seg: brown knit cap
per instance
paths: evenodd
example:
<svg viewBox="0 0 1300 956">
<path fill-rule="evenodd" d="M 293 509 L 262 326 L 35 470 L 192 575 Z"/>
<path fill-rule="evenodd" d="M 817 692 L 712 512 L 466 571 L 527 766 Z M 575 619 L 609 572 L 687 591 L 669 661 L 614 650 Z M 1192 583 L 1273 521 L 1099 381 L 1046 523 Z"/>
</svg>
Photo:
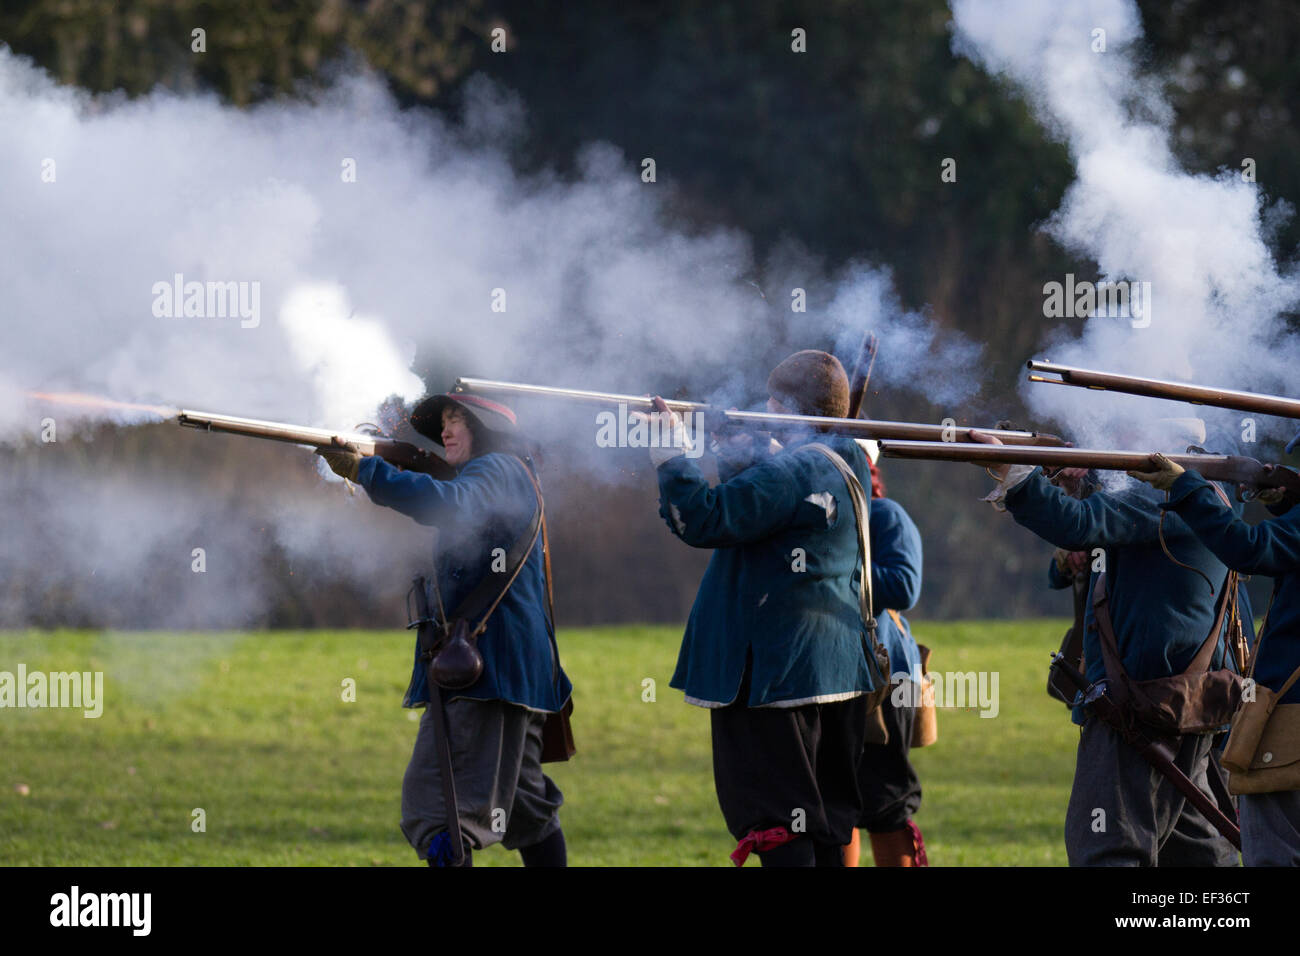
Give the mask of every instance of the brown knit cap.
<svg viewBox="0 0 1300 956">
<path fill-rule="evenodd" d="M 769 376 L 767 388 L 770 395 L 798 414 L 843 418 L 847 416 L 849 407 L 849 381 L 843 366 L 835 356 L 819 350 L 803 350 L 792 355 L 780 363 Z"/>
</svg>

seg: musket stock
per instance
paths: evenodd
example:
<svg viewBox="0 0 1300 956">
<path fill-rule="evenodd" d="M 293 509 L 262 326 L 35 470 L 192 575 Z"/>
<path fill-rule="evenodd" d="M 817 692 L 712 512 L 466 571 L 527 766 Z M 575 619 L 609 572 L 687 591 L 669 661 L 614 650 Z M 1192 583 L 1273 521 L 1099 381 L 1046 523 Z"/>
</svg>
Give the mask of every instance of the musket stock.
<svg viewBox="0 0 1300 956">
<path fill-rule="evenodd" d="M 815 429 L 866 439 L 888 439 L 910 441 L 938 441 L 971 442 L 970 433 L 975 430 L 994 436 L 1008 445 L 1025 446 L 1063 446 L 1065 441 L 1057 436 L 1038 432 L 1003 429 L 977 429 L 970 426 L 948 426 L 933 424 L 798 415 L 721 409 L 704 403 L 680 400 L 664 400 L 669 408 L 680 413 L 703 413 L 712 421 L 769 431 L 781 427 L 799 427 Z M 492 394 L 514 397 L 542 397 L 607 407 L 622 405 L 631 410 L 649 411 L 653 409 L 652 400 L 647 396 L 560 388 L 473 378 L 459 378 L 453 391 Z"/>
<path fill-rule="evenodd" d="M 1259 393 L 1211 387 L 1117 374 L 1056 364 L 1045 361 L 1029 360 L 1027 368 L 1059 377 L 1053 378 L 1036 375 L 1029 375 L 1029 382 L 1067 385 L 1104 391 L 1110 391 L 1296 419 L 1300 419 L 1300 400 Z"/>
</svg>

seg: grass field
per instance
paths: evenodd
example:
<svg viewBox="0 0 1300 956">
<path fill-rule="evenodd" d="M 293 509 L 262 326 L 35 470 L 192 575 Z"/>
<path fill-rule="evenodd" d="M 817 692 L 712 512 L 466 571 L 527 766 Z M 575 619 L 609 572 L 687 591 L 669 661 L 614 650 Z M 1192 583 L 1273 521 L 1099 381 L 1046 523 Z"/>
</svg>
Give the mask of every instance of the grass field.
<svg viewBox="0 0 1300 956">
<path fill-rule="evenodd" d="M 418 725 L 399 705 L 410 672 L 411 637 L 405 632 L 296 632 L 219 634 L 14 632 L 0 634 L 0 671 L 104 671 L 103 716 L 87 720 L 80 711 L 0 708 L 0 865 L 413 865 L 418 862 L 398 829 L 400 782 Z M 623 627 L 561 631 L 562 659 L 575 684 L 577 758 L 549 771 L 566 795 L 563 818 L 572 865 L 727 865 L 732 845 L 715 802 L 711 773 L 708 716 L 668 687 L 680 635 L 679 628 Z M 1036 620 L 1011 622 L 920 623 L 916 635 L 934 649 L 933 670 L 999 672 L 999 716 L 982 719 L 974 709 L 940 711 L 940 741 L 913 754 L 925 788 L 918 821 L 925 834 L 932 865 L 1065 865 L 1061 832 L 1077 735 L 1063 707 L 1043 693 L 1047 660 L 1067 622 Z M 476 865 L 519 865 L 518 855 L 496 847 L 475 855 Z M 356 701 L 343 701 L 343 681 L 355 680 Z M 646 678 L 655 680 L 655 702 L 644 702 Z M 206 829 L 196 833 L 191 823 L 201 807 Z"/>
</svg>

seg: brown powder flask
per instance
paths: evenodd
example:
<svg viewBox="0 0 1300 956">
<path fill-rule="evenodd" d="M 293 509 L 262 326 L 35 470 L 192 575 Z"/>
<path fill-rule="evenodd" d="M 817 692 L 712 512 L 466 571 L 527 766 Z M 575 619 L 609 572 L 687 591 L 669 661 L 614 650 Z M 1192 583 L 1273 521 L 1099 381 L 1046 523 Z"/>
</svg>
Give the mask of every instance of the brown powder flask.
<svg viewBox="0 0 1300 956">
<path fill-rule="evenodd" d="M 484 670 L 484 660 L 477 646 L 477 634 L 471 634 L 467 620 L 459 619 L 451 623 L 451 631 L 435 654 L 430 665 L 431 678 L 441 687 L 451 690 L 465 689 L 478 681 Z"/>
</svg>

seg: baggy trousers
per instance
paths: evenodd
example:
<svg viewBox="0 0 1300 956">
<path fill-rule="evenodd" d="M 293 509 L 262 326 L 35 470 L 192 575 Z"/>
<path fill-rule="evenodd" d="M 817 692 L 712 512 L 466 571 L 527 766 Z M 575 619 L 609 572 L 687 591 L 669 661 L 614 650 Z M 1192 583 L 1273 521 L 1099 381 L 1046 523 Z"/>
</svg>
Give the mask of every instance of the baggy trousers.
<svg viewBox="0 0 1300 956">
<path fill-rule="evenodd" d="M 1183 794 L 1112 728 L 1097 717 L 1090 717 L 1081 729 L 1074 779 L 1066 815 L 1065 842 L 1070 866 L 1157 866 L 1161 863 L 1188 866 L 1236 865 L 1235 851 L 1186 800 Z M 1206 776 L 1213 738 L 1210 734 L 1179 737 L 1174 753 L 1174 764 L 1209 796 Z M 1181 827 L 1176 861 L 1161 860 L 1171 836 L 1189 810 L 1202 824 L 1190 819 Z"/>
<path fill-rule="evenodd" d="M 807 704 L 791 708 L 747 707 L 743 691 L 732 704 L 711 710 L 714 774 L 719 804 L 729 831 L 738 841 L 751 831 L 783 827 L 818 844 L 839 847 L 850 841 L 862 807 L 856 775 L 866 733 L 866 696 L 836 702 Z"/>
<path fill-rule="evenodd" d="M 1300 866 L 1300 791 L 1282 791 L 1273 793 L 1243 794 L 1238 797 L 1242 830 L 1243 860 L 1246 866 L 1278 866 L 1293 867 Z"/>
<path fill-rule="evenodd" d="M 922 793 L 919 777 L 908 759 L 917 709 L 911 706 L 894 706 L 892 692 L 881 701 L 882 717 L 890 739 L 884 744 L 866 743 L 859 766 L 858 779 L 863 806 L 856 826 L 872 833 L 886 833 L 903 829 L 920 806 Z M 911 700 L 911 681 L 905 683 L 906 700 Z"/>
<path fill-rule="evenodd" d="M 538 844 L 560 828 L 558 813 L 564 795 L 541 769 L 542 728 L 546 715 L 505 701 L 458 698 L 446 702 L 447 722 L 461 831 L 469 847 L 475 850 L 500 842 L 509 850 Z M 403 780 L 401 829 L 421 859 L 426 859 L 430 840 L 448 826 L 432 712 L 426 707 L 420 722 L 414 750 Z"/>
</svg>

